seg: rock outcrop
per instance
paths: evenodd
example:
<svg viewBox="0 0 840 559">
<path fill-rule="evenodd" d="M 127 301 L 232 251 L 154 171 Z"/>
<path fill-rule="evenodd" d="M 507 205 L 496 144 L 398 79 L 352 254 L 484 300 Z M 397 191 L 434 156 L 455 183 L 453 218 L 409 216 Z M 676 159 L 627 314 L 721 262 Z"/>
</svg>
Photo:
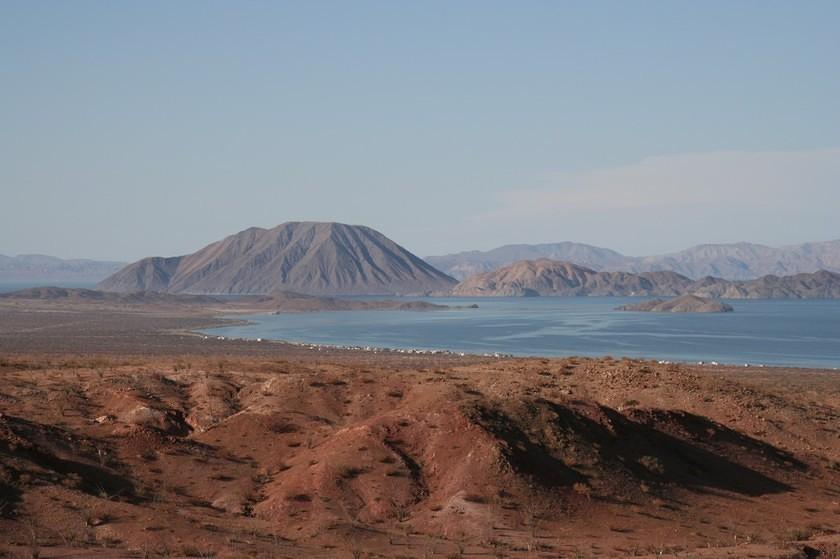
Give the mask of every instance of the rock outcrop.
<svg viewBox="0 0 840 559">
<path fill-rule="evenodd" d="M 669 300 L 655 299 L 636 304 L 624 305 L 616 309 L 624 311 L 655 312 L 688 313 L 724 313 L 733 311 L 733 307 L 727 304 L 709 299 L 692 295 L 685 295 Z"/>
</svg>

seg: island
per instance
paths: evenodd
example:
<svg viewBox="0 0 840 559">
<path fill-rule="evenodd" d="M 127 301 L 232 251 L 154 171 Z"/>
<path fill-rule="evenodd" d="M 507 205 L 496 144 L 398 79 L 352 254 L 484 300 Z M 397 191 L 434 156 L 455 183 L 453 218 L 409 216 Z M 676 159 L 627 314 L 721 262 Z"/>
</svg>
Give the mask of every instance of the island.
<svg viewBox="0 0 840 559">
<path fill-rule="evenodd" d="M 624 311 L 651 312 L 694 313 L 724 313 L 734 311 L 733 307 L 725 303 L 706 298 L 693 295 L 684 295 L 679 297 L 666 300 L 660 299 L 655 299 L 635 304 L 624 305 L 617 308 L 617 310 Z"/>
</svg>

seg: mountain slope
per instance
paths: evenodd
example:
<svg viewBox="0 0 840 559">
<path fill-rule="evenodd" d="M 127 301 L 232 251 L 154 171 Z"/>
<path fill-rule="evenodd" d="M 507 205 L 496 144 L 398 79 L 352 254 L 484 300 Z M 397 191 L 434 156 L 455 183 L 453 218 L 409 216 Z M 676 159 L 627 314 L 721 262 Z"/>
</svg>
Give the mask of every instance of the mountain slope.
<svg viewBox="0 0 840 559">
<path fill-rule="evenodd" d="M 120 262 L 100 261 L 85 259 L 75 259 L 67 260 L 49 256 L 34 254 L 12 257 L 0 255 L 0 282 L 63 282 L 67 281 L 82 282 L 97 282 L 119 270 L 125 264 Z"/>
<path fill-rule="evenodd" d="M 522 244 L 511 244 L 487 251 L 471 251 L 441 256 L 429 256 L 425 260 L 439 269 L 458 279 L 464 279 L 477 273 L 491 271 L 518 261 L 546 259 L 573 262 L 578 265 L 597 270 L 608 268 L 616 270 L 628 268 L 634 260 L 609 249 L 579 243 L 567 242 L 534 245 Z"/>
<path fill-rule="evenodd" d="M 716 298 L 737 299 L 749 298 L 754 299 L 835 299 L 840 298 L 840 274 L 823 270 L 815 273 L 805 273 L 779 277 L 774 275 L 769 275 L 749 281 L 731 282 L 714 278 L 705 278 L 696 282 L 690 288 L 690 292 L 699 296 Z"/>
<path fill-rule="evenodd" d="M 696 278 L 707 276 L 721 277 L 729 279 L 752 279 L 768 275 L 791 275 L 799 273 L 811 273 L 821 270 L 840 271 L 840 241 L 834 241 L 777 248 L 751 243 L 717 244 L 700 245 L 672 254 L 639 258 L 631 268 L 637 271 L 653 269 L 672 269 L 689 277 Z"/>
<path fill-rule="evenodd" d="M 455 281 L 372 228 L 334 223 L 288 222 L 271 229 L 251 228 L 211 244 L 193 254 L 170 258 L 147 258 L 128 266 L 99 284 L 100 289 L 111 291 L 127 291 L 150 290 L 178 293 L 268 293 L 278 290 L 291 290 L 308 294 L 335 294 L 350 295 L 395 293 L 400 295 L 450 289 Z"/>
<path fill-rule="evenodd" d="M 461 280 L 475 273 L 494 270 L 518 261 L 545 258 L 568 261 L 599 271 L 611 271 L 620 270 L 638 272 L 669 270 L 694 279 L 711 276 L 735 280 L 755 279 L 767 275 L 791 275 L 799 273 L 812 273 L 821 270 L 840 272 L 840 240 L 794 245 L 776 248 L 752 243 L 704 244 L 673 253 L 640 257 L 630 257 L 611 250 L 578 243 L 563 243 L 528 245 L 509 245 L 485 252 L 473 251 L 427 258 L 428 262 Z"/>
<path fill-rule="evenodd" d="M 477 274 L 466 279 L 453 288 L 452 294 L 458 296 L 665 296 L 694 295 L 700 297 L 732 299 L 763 299 L 774 298 L 829 299 L 840 298 L 840 274 L 826 271 L 780 277 L 771 275 L 749 281 L 732 281 L 711 277 L 695 281 L 673 271 L 642 272 L 638 273 L 597 271 L 567 262 L 542 259 L 533 261 L 521 261 L 494 271 Z"/>
<path fill-rule="evenodd" d="M 533 261 L 521 261 L 495 271 L 475 275 L 458 284 L 452 291 L 452 295 L 467 296 L 624 296 L 677 296 L 693 283 L 690 279 L 670 271 L 650 272 L 639 274 L 624 272 L 599 272 L 567 262 L 540 259 Z"/>
</svg>

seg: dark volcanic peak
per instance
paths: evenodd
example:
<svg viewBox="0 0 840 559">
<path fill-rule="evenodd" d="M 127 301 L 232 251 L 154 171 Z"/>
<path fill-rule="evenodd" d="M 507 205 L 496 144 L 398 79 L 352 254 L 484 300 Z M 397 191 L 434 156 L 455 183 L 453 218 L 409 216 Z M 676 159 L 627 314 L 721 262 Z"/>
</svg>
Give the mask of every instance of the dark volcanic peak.
<svg viewBox="0 0 840 559">
<path fill-rule="evenodd" d="M 371 294 L 413 294 L 447 290 L 457 282 L 378 232 L 369 227 L 317 222 L 288 222 L 271 229 L 251 228 L 216 242 L 190 255 L 168 258 L 147 258 L 126 267 L 99 284 L 100 289 L 112 291 L 152 290 L 179 293 L 223 293 L 262 294 L 280 290 L 291 290 L 303 293 L 352 295 Z"/>
</svg>

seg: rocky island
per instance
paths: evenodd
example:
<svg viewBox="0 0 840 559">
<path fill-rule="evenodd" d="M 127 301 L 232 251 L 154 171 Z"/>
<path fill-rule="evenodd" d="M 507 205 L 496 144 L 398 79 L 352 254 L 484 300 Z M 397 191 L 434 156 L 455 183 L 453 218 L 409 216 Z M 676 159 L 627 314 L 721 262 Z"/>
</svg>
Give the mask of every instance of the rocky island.
<svg viewBox="0 0 840 559">
<path fill-rule="evenodd" d="M 623 305 L 616 309 L 623 311 L 652 312 L 689 313 L 724 313 L 733 311 L 733 307 L 727 304 L 714 300 L 693 295 L 685 295 L 668 300 L 655 299 L 636 304 Z"/>
</svg>

